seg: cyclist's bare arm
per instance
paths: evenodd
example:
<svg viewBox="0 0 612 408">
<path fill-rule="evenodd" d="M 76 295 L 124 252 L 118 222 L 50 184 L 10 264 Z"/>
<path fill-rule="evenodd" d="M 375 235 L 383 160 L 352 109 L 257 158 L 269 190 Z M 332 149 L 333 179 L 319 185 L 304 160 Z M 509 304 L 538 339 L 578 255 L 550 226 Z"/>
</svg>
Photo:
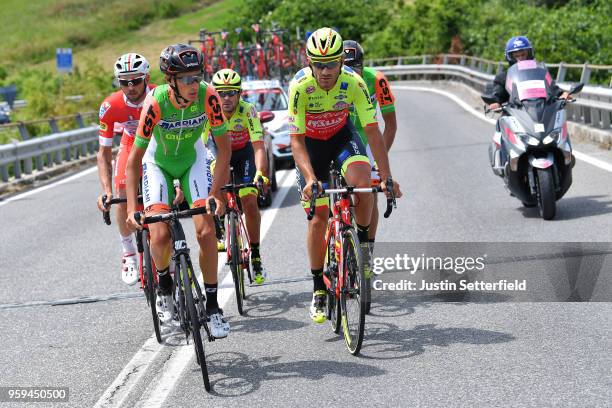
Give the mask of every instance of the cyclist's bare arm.
<svg viewBox="0 0 612 408">
<path fill-rule="evenodd" d="M 102 190 L 107 197 L 107 201 L 112 198 L 112 147 L 100 145 L 97 155 L 97 161 L 98 173 L 102 189 Z M 98 208 L 102 211 L 106 211 L 101 195 L 98 199 Z"/>
<path fill-rule="evenodd" d="M 140 176 L 140 171 L 142 160 L 146 150 L 135 146 L 133 146 L 129 156 L 126 168 L 127 177 L 126 184 L 127 207 L 128 217 L 127 222 L 129 227 L 134 228 L 141 228 L 134 218 L 134 214 L 137 210 L 138 200 L 137 201 L 138 191 L 138 187 Z"/>
<path fill-rule="evenodd" d="M 395 112 L 388 112 L 382 114 L 383 119 L 385 126 L 384 125 L 383 139 L 385 143 L 386 150 L 389 151 L 394 141 L 397 129 L 397 121 Z"/>
<path fill-rule="evenodd" d="M 381 133 L 377 125 L 367 126 L 363 129 L 366 135 L 374 156 L 379 168 L 379 172 L 383 188 L 386 188 L 386 181 L 391 175 L 387 152 L 386 148 L 385 148 Z M 398 182 L 394 180 L 394 188 L 395 196 L 399 198 L 402 196 Z"/>
<path fill-rule="evenodd" d="M 255 162 L 257 170 L 259 171 L 267 177 L 271 177 L 268 173 L 268 162 L 265 147 L 264 141 L 259 141 L 255 142 L 251 142 L 254 150 Z"/>
<path fill-rule="evenodd" d="M 291 147 L 295 163 L 301 173 L 306 181 L 306 186 L 303 191 L 305 197 L 304 198 L 308 200 L 310 199 L 312 182 L 316 179 L 306 148 L 304 135 L 291 135 Z"/>
</svg>

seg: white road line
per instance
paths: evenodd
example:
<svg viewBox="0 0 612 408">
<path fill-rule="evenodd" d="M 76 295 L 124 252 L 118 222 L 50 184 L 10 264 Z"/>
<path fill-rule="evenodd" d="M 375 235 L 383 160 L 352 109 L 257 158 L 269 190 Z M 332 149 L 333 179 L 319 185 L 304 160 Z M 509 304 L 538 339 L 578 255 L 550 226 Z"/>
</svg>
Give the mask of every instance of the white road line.
<svg viewBox="0 0 612 408">
<path fill-rule="evenodd" d="M 0 201 L 0 207 L 9 203 L 13 201 L 16 201 L 21 199 L 32 195 L 72 181 L 94 172 L 97 171 L 97 166 L 87 169 L 66 178 L 38 188 L 29 191 L 10 197 L 5 200 Z"/>
<path fill-rule="evenodd" d="M 126 401 L 132 391 L 138 384 L 143 375 L 164 346 L 158 344 L 153 334 L 138 351 L 98 400 L 95 407 L 119 407 Z M 146 389 L 143 397 L 148 396 L 147 401 L 140 401 L 138 406 L 161 406 L 171 391 L 184 370 L 194 357 L 193 346 L 189 344 L 177 348 L 166 363 L 161 373 L 156 376 Z M 261 224 L 261 241 L 266 236 L 279 209 L 295 179 L 293 171 L 285 170 L 277 172 L 276 176 L 280 178 L 279 189 L 275 195 L 271 207 L 263 213 Z M 227 273 L 221 283 L 218 298 L 219 305 L 223 308 L 233 294 L 233 285 L 231 273 Z M 219 272 L 225 267 L 225 254 L 221 254 L 219 261 Z"/>
<path fill-rule="evenodd" d="M 455 95 L 449 92 L 437 89 L 418 86 L 396 85 L 392 89 L 430 92 L 439 94 L 447 97 L 451 99 L 467 111 L 480 119 L 492 124 L 496 123 L 496 119 L 489 118 L 474 109 L 468 104 Z M 595 158 L 584 153 L 573 150 L 573 153 L 576 158 L 601 169 L 612 173 L 612 164 L 606 162 Z"/>
</svg>

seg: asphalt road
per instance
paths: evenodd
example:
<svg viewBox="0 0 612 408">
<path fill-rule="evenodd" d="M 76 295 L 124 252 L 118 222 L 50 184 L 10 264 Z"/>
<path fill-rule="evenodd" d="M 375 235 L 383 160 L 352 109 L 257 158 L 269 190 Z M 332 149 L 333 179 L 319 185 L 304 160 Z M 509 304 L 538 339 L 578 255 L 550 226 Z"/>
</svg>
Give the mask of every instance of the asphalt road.
<svg viewBox="0 0 612 408">
<path fill-rule="evenodd" d="M 312 325 L 307 311 L 312 289 L 305 249 L 306 217 L 298 202 L 291 170 L 279 174 L 279 190 L 273 208 L 264 212 L 268 228 L 261 247 L 269 284 L 247 290 L 247 316 L 239 317 L 228 280 L 220 295 L 233 330 L 227 339 L 205 344 L 213 393 L 205 393 L 191 345 L 184 347 L 184 336 L 166 333 L 163 347 L 153 343 L 149 309 L 138 289 L 125 287 L 119 276 L 119 244 L 115 228 L 104 226 L 94 203 L 99 187 L 95 172 L 0 206 L 0 330 L 2 341 L 0 386 L 69 386 L 70 402 L 48 406 L 214 406 L 218 407 L 351 406 L 458 406 L 479 407 L 508 406 L 609 406 L 612 399 L 612 305 L 604 302 L 518 302 L 499 300 L 483 302 L 444 302 L 444 297 L 411 295 L 405 292 L 375 291 L 372 314 L 367 317 L 365 338 L 361 357 L 352 357 L 327 324 Z M 612 228 L 612 185 L 609 172 L 578 160 L 574 171 L 574 185 L 559 203 L 555 221 L 542 221 L 535 209 L 526 209 L 503 188 L 501 179 L 493 175 L 488 166 L 487 147 L 493 128 L 446 98 L 432 93 L 396 90 L 399 131 L 390 156 L 394 175 L 405 193 L 390 221 L 381 221 L 377 241 L 381 242 L 608 242 Z M 610 285 L 609 255 L 603 255 L 602 272 L 591 278 L 591 293 Z M 577 144 L 575 148 L 612 164 L 612 154 Z M 195 242 L 192 225 L 184 222 L 192 248 Z M 221 268 L 220 280 L 228 273 L 227 267 Z"/>
</svg>

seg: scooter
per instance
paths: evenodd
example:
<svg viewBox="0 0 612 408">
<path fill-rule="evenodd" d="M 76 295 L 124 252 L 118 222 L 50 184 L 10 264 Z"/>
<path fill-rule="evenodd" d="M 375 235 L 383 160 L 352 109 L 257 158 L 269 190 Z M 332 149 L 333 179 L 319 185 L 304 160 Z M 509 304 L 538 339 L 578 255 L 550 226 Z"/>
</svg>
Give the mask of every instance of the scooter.
<svg viewBox="0 0 612 408">
<path fill-rule="evenodd" d="M 497 133 L 490 149 L 490 158 L 494 173 L 503 177 L 506 185 L 512 195 L 519 199 L 526 208 L 538 206 L 541 217 L 546 220 L 554 219 L 556 212 L 556 201 L 563 197 L 572 184 L 572 169 L 575 163 L 567 128 L 565 106 L 574 100 L 559 99 L 551 93 L 552 79 L 545 66 L 532 59 L 518 62 L 509 68 L 507 75 L 506 88 L 510 96 L 509 101 L 493 111 L 503 113 L 497 123 Z M 498 101 L 491 95 L 481 95 L 482 100 L 489 105 Z M 569 93 L 574 94 L 581 91 L 585 84 L 579 83 L 571 88 Z"/>
</svg>

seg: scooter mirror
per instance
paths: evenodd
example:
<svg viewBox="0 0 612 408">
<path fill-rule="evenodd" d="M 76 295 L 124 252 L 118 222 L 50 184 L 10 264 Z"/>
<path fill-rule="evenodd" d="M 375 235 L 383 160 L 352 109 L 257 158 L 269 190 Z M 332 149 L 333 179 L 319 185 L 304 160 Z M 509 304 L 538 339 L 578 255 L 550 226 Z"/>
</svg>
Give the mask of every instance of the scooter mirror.
<svg viewBox="0 0 612 408">
<path fill-rule="evenodd" d="M 572 87 L 569 92 L 570 94 L 574 94 L 579 92 L 583 89 L 584 85 L 584 83 L 579 83 L 573 86 Z"/>
</svg>

